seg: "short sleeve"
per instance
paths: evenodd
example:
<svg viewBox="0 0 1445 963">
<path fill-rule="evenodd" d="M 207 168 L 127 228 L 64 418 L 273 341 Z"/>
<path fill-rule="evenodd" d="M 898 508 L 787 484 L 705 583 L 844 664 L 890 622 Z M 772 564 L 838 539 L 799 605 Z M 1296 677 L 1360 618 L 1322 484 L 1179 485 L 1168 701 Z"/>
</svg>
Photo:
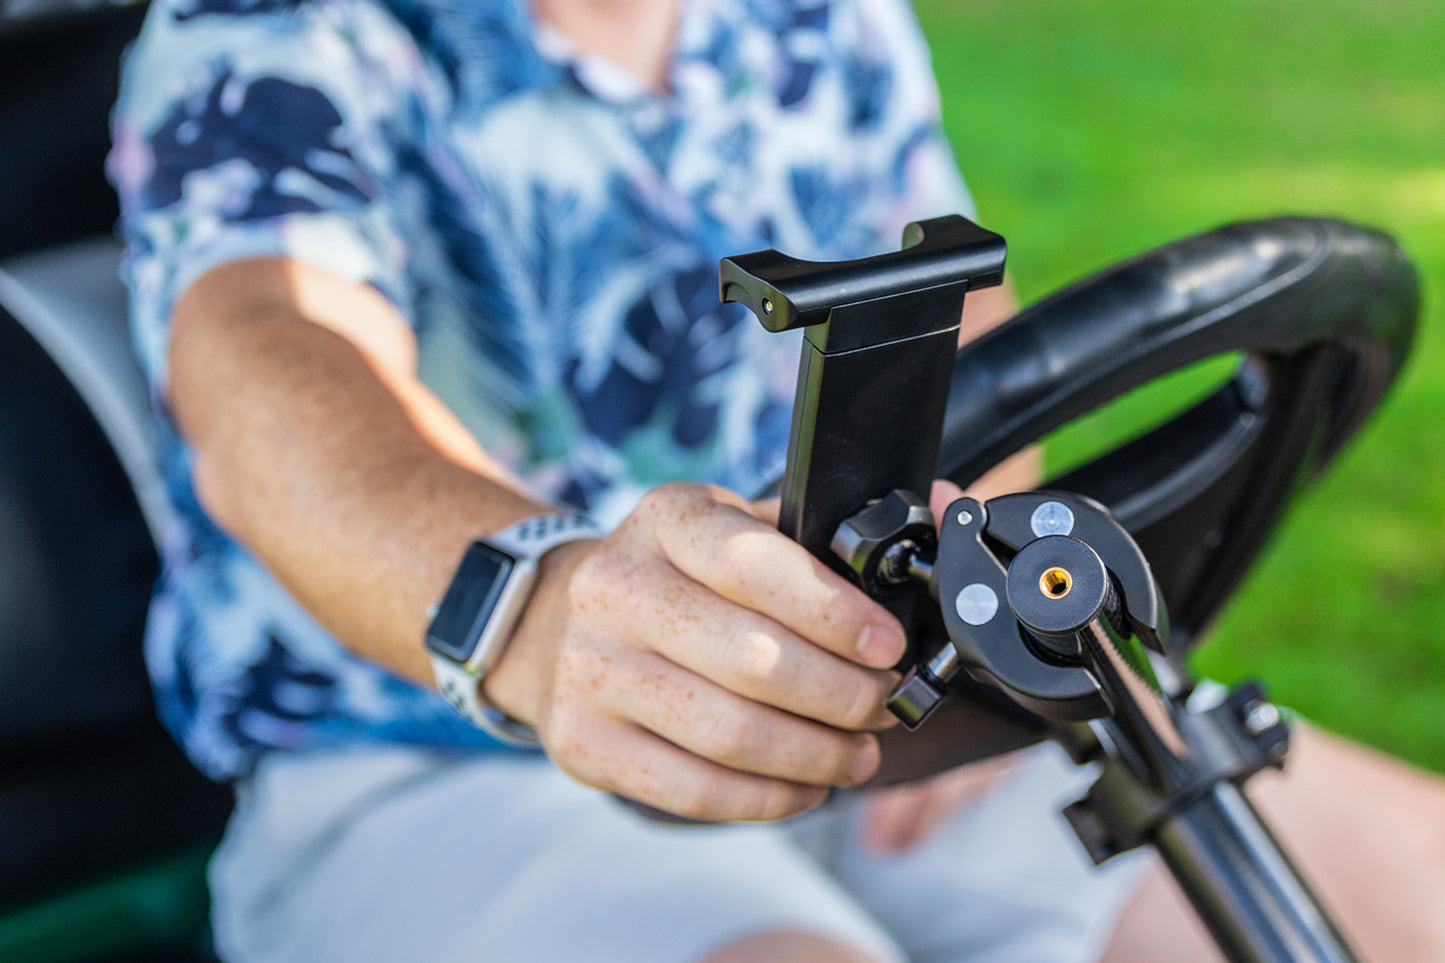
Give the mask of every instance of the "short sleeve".
<svg viewBox="0 0 1445 963">
<path fill-rule="evenodd" d="M 424 72 L 421 55 L 384 12 L 357 3 L 270 0 L 158 0 L 124 66 L 121 96 L 113 115 L 113 146 L 107 169 L 121 200 L 120 231 L 128 249 L 122 270 L 131 289 L 133 332 L 138 353 L 158 396 L 164 397 L 170 314 L 176 299 L 200 274 L 230 260 L 278 255 L 308 262 L 342 277 L 373 285 L 411 317 L 403 192 L 398 188 L 398 146 L 416 135 L 416 84 L 405 74 Z"/>
<path fill-rule="evenodd" d="M 876 144 L 883 154 L 874 161 L 890 180 L 891 194 L 896 200 L 881 226 L 895 240 L 909 221 L 953 213 L 976 217 L 975 207 L 942 125 L 939 90 L 932 68 L 931 54 L 913 9 L 903 0 L 858 0 L 860 47 L 867 57 L 854 69 L 854 111 L 863 110 L 875 117 L 880 129 Z"/>
</svg>

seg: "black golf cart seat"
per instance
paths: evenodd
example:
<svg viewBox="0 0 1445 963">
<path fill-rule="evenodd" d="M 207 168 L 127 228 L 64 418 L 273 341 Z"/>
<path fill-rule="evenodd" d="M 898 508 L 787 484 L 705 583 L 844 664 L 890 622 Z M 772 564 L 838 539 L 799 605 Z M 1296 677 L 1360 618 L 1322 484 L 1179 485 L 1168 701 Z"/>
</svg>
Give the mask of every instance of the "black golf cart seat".
<svg viewBox="0 0 1445 963">
<path fill-rule="evenodd" d="M 9 959 L 6 924 L 52 897 L 217 837 L 229 807 L 229 793 L 194 772 L 156 720 L 140 652 L 147 603 L 158 565 L 154 539 L 169 522 L 151 452 L 148 395 L 128 347 L 124 290 L 117 275 L 120 246 L 111 236 L 116 204 L 101 171 L 120 52 L 139 27 L 141 8 L 98 5 L 89 9 L 0 2 L 0 270 L 0 956 Z M 86 926 L 84 916 L 66 915 L 67 925 Z"/>
</svg>

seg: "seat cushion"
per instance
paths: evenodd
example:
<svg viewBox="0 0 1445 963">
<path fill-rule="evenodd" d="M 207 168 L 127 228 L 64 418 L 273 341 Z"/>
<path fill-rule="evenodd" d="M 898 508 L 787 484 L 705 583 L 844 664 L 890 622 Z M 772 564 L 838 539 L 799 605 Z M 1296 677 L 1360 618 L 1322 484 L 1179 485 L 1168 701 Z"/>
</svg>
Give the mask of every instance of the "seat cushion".
<svg viewBox="0 0 1445 963">
<path fill-rule="evenodd" d="M 156 720 L 142 658 L 143 627 L 158 563 L 151 532 L 132 485 L 153 473 L 144 441 L 145 397 L 126 346 L 124 293 L 115 278 L 118 249 L 109 240 L 71 245 L 0 263 L 0 840 L 0 908 L 84 881 L 218 834 L 229 809 L 230 793 L 196 773 Z"/>
</svg>

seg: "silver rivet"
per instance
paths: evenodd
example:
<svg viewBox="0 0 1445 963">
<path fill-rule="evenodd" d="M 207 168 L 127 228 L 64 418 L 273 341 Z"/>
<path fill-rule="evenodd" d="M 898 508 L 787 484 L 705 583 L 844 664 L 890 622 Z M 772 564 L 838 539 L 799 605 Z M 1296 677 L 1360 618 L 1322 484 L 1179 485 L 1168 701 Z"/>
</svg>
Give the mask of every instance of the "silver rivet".
<svg viewBox="0 0 1445 963">
<path fill-rule="evenodd" d="M 982 583 L 973 583 L 960 590 L 955 601 L 955 608 L 960 618 L 966 623 L 972 625 L 984 625 L 993 619 L 999 608 L 998 596 L 990 587 Z"/>
<path fill-rule="evenodd" d="M 761 303 L 764 313 L 768 315 L 772 314 L 774 310 L 774 304 L 770 299 L 764 298 Z"/>
<path fill-rule="evenodd" d="M 1069 535 L 1072 531 L 1075 520 L 1072 511 L 1063 503 L 1056 501 L 1047 501 L 1037 506 L 1032 514 L 1030 522 L 1033 533 L 1038 537 L 1050 535 Z"/>
<path fill-rule="evenodd" d="M 969 511 L 965 509 L 958 512 L 956 518 L 957 521 L 960 526 L 967 526 L 971 524 L 974 518 L 973 514 Z"/>
</svg>

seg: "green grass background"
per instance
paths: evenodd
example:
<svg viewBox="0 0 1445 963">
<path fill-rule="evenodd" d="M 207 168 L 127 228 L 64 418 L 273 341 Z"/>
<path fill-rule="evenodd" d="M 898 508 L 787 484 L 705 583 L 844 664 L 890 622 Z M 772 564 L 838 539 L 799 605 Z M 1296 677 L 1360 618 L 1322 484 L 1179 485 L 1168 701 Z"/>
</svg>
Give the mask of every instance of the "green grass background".
<svg viewBox="0 0 1445 963">
<path fill-rule="evenodd" d="M 1010 239 L 1010 270 L 1025 302 L 1129 254 L 1232 220 L 1286 213 L 1328 214 L 1382 227 L 1397 235 L 1422 272 L 1427 307 L 1415 356 L 1385 408 L 1324 481 L 1301 498 L 1196 660 L 1199 669 L 1227 681 L 1256 674 L 1284 701 L 1325 726 L 1445 772 L 1445 333 L 1445 153 L 1445 10 L 1438 0 L 1215 0 L 1204 5 L 1135 0 L 916 0 L 919 15 L 932 45 L 948 131 L 987 225 Z M 1051 462 L 1067 456 L 1083 436 L 1111 437 L 1128 412 L 1096 421 L 1048 448 Z"/>
</svg>

